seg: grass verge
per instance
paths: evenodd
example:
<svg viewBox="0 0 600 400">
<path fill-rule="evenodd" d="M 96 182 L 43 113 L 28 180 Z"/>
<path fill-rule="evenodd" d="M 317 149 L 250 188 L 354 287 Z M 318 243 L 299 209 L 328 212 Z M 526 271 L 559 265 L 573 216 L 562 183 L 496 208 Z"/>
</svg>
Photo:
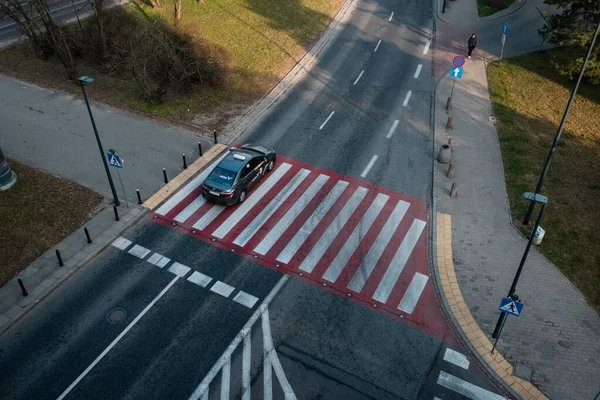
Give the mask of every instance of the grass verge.
<svg viewBox="0 0 600 400">
<path fill-rule="evenodd" d="M 0 192 L 0 272 L 0 287 L 6 283 L 43 253 L 61 241 L 88 220 L 97 208 L 102 198 L 96 192 L 72 182 L 23 165 L 13 160 L 9 160 L 11 167 L 17 174 L 17 183 L 9 190 Z"/>
<path fill-rule="evenodd" d="M 481 18 L 482 17 L 488 16 L 507 8 L 515 1 L 513 0 L 503 0 L 502 6 L 494 7 L 489 7 L 489 0 L 477 0 L 478 14 Z"/>
<path fill-rule="evenodd" d="M 597 86 L 582 83 L 574 102 L 544 183 L 541 193 L 549 197 L 549 201 L 541 226 L 547 231 L 539 250 L 549 258 L 596 307 L 600 307 L 600 244 L 597 237 L 597 228 L 600 224 L 600 120 L 600 91 Z M 488 70 L 488 78 L 494 113 L 498 121 L 498 129 L 512 216 L 516 226 L 526 234 L 531 229 L 520 224 L 528 204 L 521 198 L 524 192 L 534 190 L 564 111 L 574 82 L 561 78 L 551 67 L 551 62 L 557 62 L 573 56 L 572 49 L 559 49 L 531 54 L 490 64 Z"/>
<path fill-rule="evenodd" d="M 190 95 L 166 99 L 163 104 L 152 105 L 141 100 L 134 81 L 124 76 L 110 76 L 91 65 L 83 63 L 79 65 L 78 74 L 93 76 L 96 80 L 87 90 L 92 99 L 101 100 L 109 104 L 139 110 L 170 121 L 191 123 L 208 132 L 223 126 L 229 118 L 244 111 L 246 107 L 267 94 L 289 71 L 301 58 L 326 28 L 330 20 L 337 12 L 343 0 L 206 0 L 202 5 L 194 0 L 183 0 L 182 15 L 179 30 L 196 40 L 223 50 L 231 73 L 224 87 L 198 89 Z M 76 95 L 80 94 L 79 88 L 67 80 L 62 66 L 56 57 L 46 62 L 26 55 L 21 44 L 6 50 L 0 54 L 0 72 L 67 91 Z M 143 19 L 153 15 L 158 15 L 173 23 L 173 2 L 163 2 L 163 9 L 155 11 L 145 2 L 136 0 L 121 7 Z"/>
</svg>

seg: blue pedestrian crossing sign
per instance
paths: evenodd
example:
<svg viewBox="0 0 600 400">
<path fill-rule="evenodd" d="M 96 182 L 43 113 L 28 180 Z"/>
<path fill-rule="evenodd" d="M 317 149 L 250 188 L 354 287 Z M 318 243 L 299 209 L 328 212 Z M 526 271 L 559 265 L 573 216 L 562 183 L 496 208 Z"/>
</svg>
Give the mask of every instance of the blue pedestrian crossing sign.
<svg viewBox="0 0 600 400">
<path fill-rule="evenodd" d="M 523 304 L 521 303 L 508 298 L 503 298 L 500 305 L 499 310 L 508 314 L 510 314 L 518 317 L 520 315 L 523 308 Z"/>
<path fill-rule="evenodd" d="M 123 166 L 123 161 L 120 156 L 111 153 L 107 153 L 108 160 L 110 165 L 117 168 L 122 168 Z"/>
<path fill-rule="evenodd" d="M 503 26 L 503 32 L 502 32 L 505 36 L 507 33 L 508 27 L 508 23 L 505 23 Z"/>
<path fill-rule="evenodd" d="M 461 67 L 452 67 L 450 71 L 450 76 L 453 78 L 462 78 L 463 68 Z"/>
</svg>

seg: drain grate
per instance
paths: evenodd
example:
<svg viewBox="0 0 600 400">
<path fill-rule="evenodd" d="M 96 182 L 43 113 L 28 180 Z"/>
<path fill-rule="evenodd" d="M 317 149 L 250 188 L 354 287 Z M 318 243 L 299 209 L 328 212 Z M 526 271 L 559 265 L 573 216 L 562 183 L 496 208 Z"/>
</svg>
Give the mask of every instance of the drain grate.
<svg viewBox="0 0 600 400">
<path fill-rule="evenodd" d="M 106 319 L 109 323 L 114 324 L 116 324 L 122 321 L 126 318 L 127 314 L 127 310 L 121 307 L 117 307 L 109 311 L 106 315 Z"/>
</svg>

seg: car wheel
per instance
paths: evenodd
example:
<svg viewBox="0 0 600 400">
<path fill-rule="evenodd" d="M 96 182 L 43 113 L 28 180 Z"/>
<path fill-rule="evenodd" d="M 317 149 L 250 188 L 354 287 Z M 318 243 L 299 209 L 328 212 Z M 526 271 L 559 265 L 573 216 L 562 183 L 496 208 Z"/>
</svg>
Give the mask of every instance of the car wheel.
<svg viewBox="0 0 600 400">
<path fill-rule="evenodd" d="M 275 164 L 274 160 L 271 160 L 268 165 L 267 170 L 269 172 L 271 172 L 272 171 L 274 167 L 274 162 Z"/>
<path fill-rule="evenodd" d="M 238 203 L 243 203 L 245 201 L 246 197 L 246 190 L 242 190 L 239 195 L 238 199 Z"/>
</svg>

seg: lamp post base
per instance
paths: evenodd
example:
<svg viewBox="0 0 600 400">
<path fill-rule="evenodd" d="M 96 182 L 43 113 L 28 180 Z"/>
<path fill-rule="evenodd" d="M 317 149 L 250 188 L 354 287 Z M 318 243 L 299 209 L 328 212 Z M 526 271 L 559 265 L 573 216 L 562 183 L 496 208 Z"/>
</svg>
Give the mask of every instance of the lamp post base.
<svg viewBox="0 0 600 400">
<path fill-rule="evenodd" d="M 0 177 L 0 191 L 4 191 L 7 190 L 13 186 L 17 181 L 17 176 L 15 172 L 9 169 L 8 173 L 3 176 Z"/>
</svg>

